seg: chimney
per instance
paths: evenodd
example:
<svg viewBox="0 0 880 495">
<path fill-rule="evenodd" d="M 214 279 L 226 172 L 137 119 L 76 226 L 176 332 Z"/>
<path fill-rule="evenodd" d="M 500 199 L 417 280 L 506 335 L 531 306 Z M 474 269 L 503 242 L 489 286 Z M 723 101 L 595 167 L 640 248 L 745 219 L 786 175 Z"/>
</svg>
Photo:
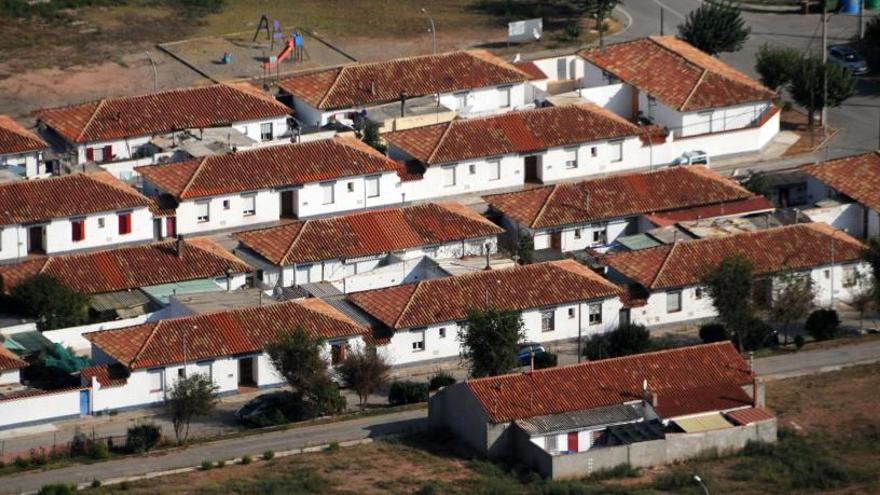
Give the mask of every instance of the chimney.
<svg viewBox="0 0 880 495">
<path fill-rule="evenodd" d="M 408 95 L 406 91 L 404 91 L 400 93 L 401 106 L 400 109 L 400 116 L 401 118 L 405 117 L 405 108 L 406 102 Z"/>
<path fill-rule="evenodd" d="M 375 80 L 371 80 L 370 85 L 370 89 L 371 95 L 375 96 L 376 94 Z"/>
<path fill-rule="evenodd" d="M 176 253 L 178 258 L 182 259 L 184 254 L 185 249 L 184 240 L 183 236 L 179 234 L 177 237 L 176 244 Z"/>
<path fill-rule="evenodd" d="M 752 390 L 753 406 L 756 407 L 765 407 L 765 386 L 763 380 L 759 379 L 758 377 L 754 377 L 753 382 L 753 392 Z"/>
<path fill-rule="evenodd" d="M 651 393 L 651 403 L 652 407 L 656 409 L 656 408 L 658 404 L 658 397 L 656 393 Z"/>
</svg>

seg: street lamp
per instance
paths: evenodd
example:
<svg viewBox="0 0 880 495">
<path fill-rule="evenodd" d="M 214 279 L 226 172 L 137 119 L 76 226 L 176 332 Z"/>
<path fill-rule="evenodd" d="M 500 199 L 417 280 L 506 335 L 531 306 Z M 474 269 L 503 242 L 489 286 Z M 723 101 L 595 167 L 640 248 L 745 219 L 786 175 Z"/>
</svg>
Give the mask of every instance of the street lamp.
<svg viewBox="0 0 880 495">
<path fill-rule="evenodd" d="M 430 30 L 432 34 L 432 54 L 436 54 L 436 34 L 435 25 L 434 21 L 425 8 L 421 8 L 420 11 L 429 21 L 431 26 Z"/>
<path fill-rule="evenodd" d="M 695 474 L 692 478 L 699 484 L 703 491 L 705 495 L 710 495 L 710 493 L 707 487 L 700 476 Z"/>
</svg>

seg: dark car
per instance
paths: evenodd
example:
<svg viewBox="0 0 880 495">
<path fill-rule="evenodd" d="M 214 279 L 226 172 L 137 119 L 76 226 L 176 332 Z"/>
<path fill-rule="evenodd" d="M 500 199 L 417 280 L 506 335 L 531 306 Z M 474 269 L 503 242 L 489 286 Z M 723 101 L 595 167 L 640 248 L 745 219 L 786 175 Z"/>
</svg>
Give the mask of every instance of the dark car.
<svg viewBox="0 0 880 495">
<path fill-rule="evenodd" d="M 518 358 L 521 365 L 529 365 L 531 362 L 532 355 L 538 355 L 546 352 L 546 350 L 542 344 L 534 342 L 526 342 L 519 345 Z"/>
<path fill-rule="evenodd" d="M 236 416 L 243 425 L 250 428 L 257 428 L 287 423 L 301 419 L 302 414 L 298 403 L 291 392 L 279 391 L 261 395 L 249 401 L 236 411 Z"/>
<path fill-rule="evenodd" d="M 869 68 L 864 58 L 854 49 L 845 45 L 836 45 L 829 47 L 828 51 L 829 61 L 846 68 L 854 75 L 864 75 L 869 72 Z"/>
</svg>

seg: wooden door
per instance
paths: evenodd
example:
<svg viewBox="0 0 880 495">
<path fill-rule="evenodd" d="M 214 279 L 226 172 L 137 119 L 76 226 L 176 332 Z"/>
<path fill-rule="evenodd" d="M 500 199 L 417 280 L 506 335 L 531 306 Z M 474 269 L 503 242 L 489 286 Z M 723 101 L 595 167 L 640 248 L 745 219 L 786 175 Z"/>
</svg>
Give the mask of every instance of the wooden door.
<svg viewBox="0 0 880 495">
<path fill-rule="evenodd" d="M 550 244 L 552 249 L 561 250 L 561 232 L 552 232 L 550 236 Z"/>
<path fill-rule="evenodd" d="M 238 386 L 253 386 L 255 385 L 253 369 L 254 362 L 254 358 L 243 358 L 239 360 L 239 377 Z"/>
<path fill-rule="evenodd" d="M 571 452 L 578 452 L 579 447 L 578 442 L 578 432 L 569 432 L 567 435 L 567 450 Z"/>
<path fill-rule="evenodd" d="M 294 204 L 294 191 L 291 190 L 281 191 L 281 217 L 295 217 Z"/>
<path fill-rule="evenodd" d="M 524 158 L 525 178 L 525 182 L 539 182 L 538 173 L 538 157 L 535 155 L 531 156 L 527 156 Z"/>
<path fill-rule="evenodd" d="M 176 237 L 176 217 L 166 217 L 166 237 Z"/>
<path fill-rule="evenodd" d="M 28 253 L 42 254 L 44 253 L 43 238 L 43 226 L 36 226 L 28 228 Z"/>
</svg>

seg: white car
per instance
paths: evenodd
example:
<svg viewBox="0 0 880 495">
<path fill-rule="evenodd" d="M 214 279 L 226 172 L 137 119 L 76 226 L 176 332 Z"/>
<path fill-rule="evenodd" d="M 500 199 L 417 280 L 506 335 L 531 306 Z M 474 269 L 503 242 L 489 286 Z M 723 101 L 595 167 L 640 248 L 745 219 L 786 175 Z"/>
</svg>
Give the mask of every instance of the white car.
<svg viewBox="0 0 880 495">
<path fill-rule="evenodd" d="M 673 161 L 671 165 L 702 165 L 709 166 L 710 162 L 709 156 L 706 152 L 698 150 L 687 151 Z"/>
</svg>

